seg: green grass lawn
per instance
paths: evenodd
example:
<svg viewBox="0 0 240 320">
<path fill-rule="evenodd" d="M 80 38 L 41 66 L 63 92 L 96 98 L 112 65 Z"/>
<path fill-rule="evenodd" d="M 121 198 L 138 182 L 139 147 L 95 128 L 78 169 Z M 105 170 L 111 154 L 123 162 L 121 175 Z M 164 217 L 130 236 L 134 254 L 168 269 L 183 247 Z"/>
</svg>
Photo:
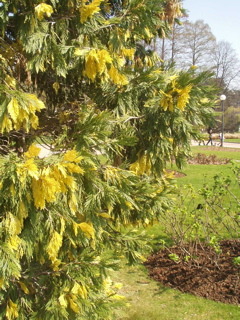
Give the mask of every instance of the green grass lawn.
<svg viewBox="0 0 240 320">
<path fill-rule="evenodd" d="M 129 303 L 129 307 L 119 311 L 123 313 L 116 313 L 116 320 L 191 320 L 198 320 L 202 319 L 207 320 L 240 320 L 240 306 L 229 305 L 208 300 L 165 287 L 158 283 L 148 277 L 147 272 L 144 266 L 132 267 L 124 266 L 123 269 L 113 274 L 114 281 L 122 282 L 123 286 L 120 293 L 124 295 Z M 231 164 L 223 165 L 197 165 L 189 165 L 181 172 L 186 175 L 177 179 L 177 183 L 180 188 L 187 184 L 192 184 L 196 190 L 202 187 L 204 182 L 211 183 L 215 175 L 222 173 L 226 176 L 234 177 L 231 168 Z M 214 153 L 220 158 L 226 158 L 234 160 L 240 160 L 240 150 L 234 151 L 223 149 L 217 149 L 209 148 L 202 146 L 192 148 L 193 154 L 202 153 L 209 155 Z M 156 224 L 147 229 L 147 233 L 154 239 L 154 247 L 156 250 L 159 246 L 157 240 L 166 238 L 161 225 Z M 235 184 L 232 190 L 236 195 L 239 195 L 239 186 Z"/>
<path fill-rule="evenodd" d="M 208 300 L 188 294 L 181 293 L 180 291 L 168 288 L 163 286 L 159 283 L 149 278 L 144 267 L 130 267 L 126 266 L 122 271 L 114 273 L 114 280 L 123 283 L 123 286 L 120 293 L 126 297 L 129 305 L 128 307 L 121 311 L 121 313 L 116 313 L 116 320 L 193 320 L 240 320 L 240 307 L 216 302 Z"/>
<path fill-rule="evenodd" d="M 240 143 L 240 139 L 227 139 L 224 141 L 229 142 Z"/>
<path fill-rule="evenodd" d="M 198 153 L 209 155 L 213 154 L 217 156 L 219 158 L 225 158 L 233 160 L 240 160 L 240 149 L 228 148 L 221 148 L 206 146 L 194 146 L 193 148 L 192 146 L 192 151 L 193 155 L 196 155 Z"/>
</svg>

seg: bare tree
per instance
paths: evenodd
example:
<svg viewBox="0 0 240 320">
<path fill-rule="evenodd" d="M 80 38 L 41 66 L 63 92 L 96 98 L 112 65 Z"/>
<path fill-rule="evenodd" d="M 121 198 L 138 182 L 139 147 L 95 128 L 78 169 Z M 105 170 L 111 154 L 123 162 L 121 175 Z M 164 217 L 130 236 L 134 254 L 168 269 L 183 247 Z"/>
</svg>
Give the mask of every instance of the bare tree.
<svg viewBox="0 0 240 320">
<path fill-rule="evenodd" d="M 209 67 L 209 57 L 216 46 L 216 41 L 215 37 L 212 33 L 210 28 L 208 24 L 205 24 L 203 20 L 198 20 L 195 22 L 186 21 L 183 26 L 183 31 L 182 31 L 180 40 L 181 42 L 181 47 L 182 61 L 181 63 L 184 67 L 197 66 L 202 69 Z"/>
<path fill-rule="evenodd" d="M 228 89 L 230 87 L 239 86 L 238 82 L 240 78 L 240 62 L 237 55 L 236 51 L 232 47 L 230 43 L 226 41 L 219 41 L 213 53 L 214 68 L 213 68 L 217 85 L 224 90 Z"/>
<path fill-rule="evenodd" d="M 211 61 L 210 57 L 212 53 L 216 47 L 216 40 L 214 36 L 211 31 L 210 27 L 201 20 L 194 22 L 195 23 L 186 20 L 186 16 L 181 18 L 181 23 L 175 23 L 172 30 L 171 34 L 169 34 L 167 38 L 158 43 L 157 49 L 162 59 L 166 61 L 170 61 L 175 63 L 179 67 L 186 69 L 192 66 L 196 66 L 202 69 L 208 69 L 214 66 L 208 63 Z"/>
</svg>

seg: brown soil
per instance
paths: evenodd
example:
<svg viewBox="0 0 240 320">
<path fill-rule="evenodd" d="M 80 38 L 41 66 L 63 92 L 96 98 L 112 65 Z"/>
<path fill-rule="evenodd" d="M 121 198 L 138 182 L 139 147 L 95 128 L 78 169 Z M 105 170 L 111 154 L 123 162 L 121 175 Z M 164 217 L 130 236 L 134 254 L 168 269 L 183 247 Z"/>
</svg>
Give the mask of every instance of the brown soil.
<svg viewBox="0 0 240 320">
<path fill-rule="evenodd" d="M 206 298 L 212 300 L 230 304 L 240 305 L 240 266 L 233 265 L 233 259 L 240 256 L 240 240 L 225 240 L 220 242 L 221 254 L 217 255 L 212 247 L 205 245 L 198 245 L 194 252 L 195 258 L 186 262 L 186 251 L 181 248 L 176 246 L 169 248 L 162 249 L 157 253 L 152 254 L 145 263 L 146 266 L 149 272 L 149 276 L 159 282 L 166 286 L 175 288 L 183 292 Z M 175 254 L 180 258 L 178 262 L 171 260 L 168 254 Z M 185 248 L 189 252 L 192 248 Z"/>
</svg>

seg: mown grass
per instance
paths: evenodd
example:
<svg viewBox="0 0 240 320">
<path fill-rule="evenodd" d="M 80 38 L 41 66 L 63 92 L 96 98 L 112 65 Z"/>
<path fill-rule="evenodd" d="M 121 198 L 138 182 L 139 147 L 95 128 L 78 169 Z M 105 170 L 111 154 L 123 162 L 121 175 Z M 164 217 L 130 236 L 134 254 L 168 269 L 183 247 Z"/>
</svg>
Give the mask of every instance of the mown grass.
<svg viewBox="0 0 240 320">
<path fill-rule="evenodd" d="M 129 306 L 124 309 L 121 314 L 116 314 L 116 320 L 193 320 L 239 320 L 240 316 L 240 307 L 216 302 L 208 300 L 188 294 L 181 293 L 180 291 L 162 286 L 161 284 L 149 278 L 146 271 L 143 266 L 135 267 L 130 267 L 126 266 L 123 270 L 114 274 L 114 279 L 123 283 L 123 287 L 120 293 L 128 299 Z"/>
<path fill-rule="evenodd" d="M 188 320 L 192 319 L 197 320 L 240 320 L 240 306 L 231 305 L 220 303 L 186 294 L 176 290 L 165 287 L 158 283 L 148 277 L 146 269 L 142 266 L 134 267 L 125 266 L 122 270 L 114 273 L 113 277 L 117 282 L 122 282 L 123 286 L 120 293 L 124 295 L 129 303 L 129 307 L 122 310 L 120 314 L 116 313 L 116 320 Z M 226 176 L 234 177 L 231 168 L 231 164 L 225 165 L 189 165 L 181 172 L 186 175 L 177 179 L 177 183 L 180 187 L 188 184 L 192 184 L 196 190 L 202 187 L 204 182 L 211 182 L 214 176 L 220 173 Z M 208 155 L 215 154 L 220 158 L 224 158 L 240 160 L 240 148 L 239 152 L 222 149 L 221 150 L 199 146 L 192 148 L 193 154 L 202 153 Z M 157 240 L 163 239 L 169 241 L 164 234 L 162 225 L 155 224 L 154 226 L 150 227 L 146 231 L 154 240 L 154 248 L 157 249 L 159 245 Z M 237 196 L 239 193 L 239 187 L 236 183 L 232 190 Z"/>
<path fill-rule="evenodd" d="M 240 139 L 226 139 L 225 141 L 227 142 L 240 143 Z"/>
<path fill-rule="evenodd" d="M 192 151 L 193 155 L 197 155 L 195 154 L 199 153 L 207 155 L 215 155 L 219 158 L 225 158 L 233 160 L 240 160 L 240 147 L 239 149 L 229 148 L 214 147 L 206 146 L 194 146 L 193 148 L 192 146 Z"/>
</svg>

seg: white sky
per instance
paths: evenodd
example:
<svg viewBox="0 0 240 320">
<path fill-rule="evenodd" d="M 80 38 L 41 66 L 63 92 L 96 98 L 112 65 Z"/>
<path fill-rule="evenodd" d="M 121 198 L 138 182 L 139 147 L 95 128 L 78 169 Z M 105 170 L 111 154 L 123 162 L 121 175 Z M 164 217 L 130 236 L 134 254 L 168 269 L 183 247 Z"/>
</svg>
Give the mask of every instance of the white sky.
<svg viewBox="0 0 240 320">
<path fill-rule="evenodd" d="M 236 51 L 240 60 L 240 0 L 183 0 L 183 6 L 188 12 L 189 18 L 188 18 L 191 22 L 195 22 L 197 20 L 202 20 L 209 25 L 214 36 L 216 37 L 217 41 L 228 41 L 231 45 Z"/>
</svg>

